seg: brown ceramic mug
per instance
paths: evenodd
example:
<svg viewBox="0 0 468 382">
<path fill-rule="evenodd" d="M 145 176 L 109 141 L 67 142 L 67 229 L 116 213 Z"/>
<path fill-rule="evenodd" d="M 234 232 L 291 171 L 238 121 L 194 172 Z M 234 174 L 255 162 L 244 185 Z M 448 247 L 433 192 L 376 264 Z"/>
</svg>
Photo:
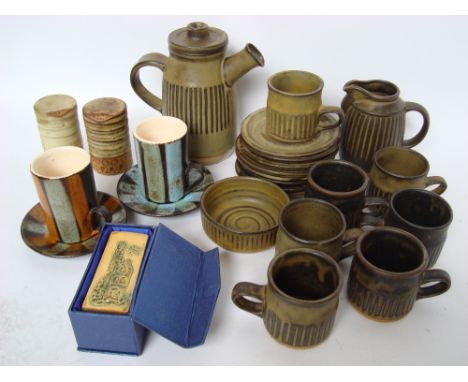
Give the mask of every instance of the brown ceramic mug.
<svg viewBox="0 0 468 382">
<path fill-rule="evenodd" d="M 375 154 L 369 176 L 371 180 L 367 193 L 370 196 L 378 196 L 389 200 L 392 194 L 402 189 L 411 188 L 416 188 L 423 189 L 434 185 L 438 186 L 432 191 L 438 194 L 442 194 L 447 189 L 447 183 L 443 177 L 437 176 L 427 176 L 430 167 L 427 159 L 421 154 L 414 150 L 403 147 L 387 147 L 377 151 Z"/>
<path fill-rule="evenodd" d="M 429 257 L 428 267 L 432 267 L 438 259 L 446 240 L 449 227 L 453 218 L 452 210 L 449 204 L 440 196 L 430 191 L 417 189 L 406 189 L 398 192 L 393 195 L 390 201 L 390 209 L 385 221 L 387 225 L 398 227 L 407 231 L 418 237 L 425 246 Z"/>
<path fill-rule="evenodd" d="M 302 248 L 308 248 L 322 251 L 338 261 L 354 254 L 356 239 L 362 233 L 362 229 L 356 228 L 346 229 L 346 222 L 343 213 L 336 207 L 330 203 L 319 199 L 309 198 L 292 200 L 280 211 L 279 226 L 276 239 L 276 255 L 289 249 Z"/>
<path fill-rule="evenodd" d="M 283 141 L 303 141 L 311 139 L 322 130 L 332 128 L 339 126 L 344 118 L 344 114 L 339 107 L 323 106 L 321 96 L 324 84 L 322 79 L 318 75 L 304 71 L 292 70 L 277 73 L 271 76 L 268 81 L 268 93 L 266 117 L 266 129 L 268 133 L 276 139 Z M 324 125 L 319 124 L 320 116 L 331 113 L 338 115 L 338 120 L 334 120 L 331 123 Z"/>
<path fill-rule="evenodd" d="M 318 198 L 329 202 L 336 206 L 345 216 L 347 227 L 349 228 L 358 226 L 364 222 L 366 215 L 370 214 L 374 217 L 383 217 L 386 213 L 388 209 L 388 204 L 384 199 L 376 197 L 366 197 L 365 194 L 369 183 L 369 179 L 366 173 L 358 166 L 350 162 L 342 160 L 323 160 L 317 162 L 311 166 L 308 175 L 305 195 L 307 197 Z"/>
<path fill-rule="evenodd" d="M 410 312 L 415 301 L 419 299 L 436 296 L 445 292 L 450 288 L 451 280 L 447 272 L 437 269 L 427 269 L 428 259 L 427 252 L 422 242 L 412 234 L 394 227 L 380 227 L 369 231 L 360 236 L 357 242 L 356 254 L 353 259 L 349 275 L 347 290 L 348 298 L 352 305 L 362 313 L 370 318 L 382 321 L 392 321 L 400 319 Z"/>
<path fill-rule="evenodd" d="M 232 300 L 238 307 L 263 319 L 264 324 L 268 332 L 281 343 L 294 347 L 309 347 L 319 344 L 328 337 L 332 329 L 339 301 L 339 295 L 343 282 L 343 276 L 340 268 L 335 261 L 325 254 L 319 251 L 307 249 L 294 249 L 282 253 L 272 260 L 268 269 L 268 282 L 266 286 L 262 286 L 247 282 L 237 283 L 232 292 Z M 256 298 L 261 302 L 254 302 L 244 297 Z"/>
</svg>

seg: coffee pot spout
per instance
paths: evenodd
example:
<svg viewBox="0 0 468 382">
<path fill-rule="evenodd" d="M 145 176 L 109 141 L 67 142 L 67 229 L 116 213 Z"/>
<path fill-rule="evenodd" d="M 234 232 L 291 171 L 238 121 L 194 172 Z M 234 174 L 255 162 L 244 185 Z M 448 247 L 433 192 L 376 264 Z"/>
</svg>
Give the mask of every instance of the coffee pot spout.
<svg viewBox="0 0 468 382">
<path fill-rule="evenodd" d="M 258 66 L 263 67 L 265 62 L 263 56 L 260 52 L 254 45 L 249 43 L 244 49 L 237 53 L 233 55 L 228 57 L 224 60 L 223 67 L 224 80 L 227 85 L 231 86 L 241 77 L 253 68 Z"/>
</svg>

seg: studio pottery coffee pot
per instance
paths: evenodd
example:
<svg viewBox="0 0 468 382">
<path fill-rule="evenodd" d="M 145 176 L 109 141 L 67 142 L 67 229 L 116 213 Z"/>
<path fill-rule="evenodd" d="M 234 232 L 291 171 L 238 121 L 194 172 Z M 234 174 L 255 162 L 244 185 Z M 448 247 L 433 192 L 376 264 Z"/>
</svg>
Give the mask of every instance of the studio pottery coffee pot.
<svg viewBox="0 0 468 382">
<path fill-rule="evenodd" d="M 224 57 L 228 38 L 225 32 L 201 22 L 192 22 L 186 27 L 173 31 L 169 36 L 169 57 L 159 53 L 151 53 L 144 55 L 132 69 L 130 77 L 133 89 L 146 103 L 166 115 L 173 116 L 181 119 L 189 126 L 189 159 L 205 164 L 211 164 L 221 161 L 232 152 L 235 135 L 235 120 L 234 99 L 232 86 L 242 76 L 254 67 L 264 65 L 264 58 L 254 45 L 249 44 L 241 51 L 229 57 Z M 163 71 L 162 98 L 152 94 L 140 81 L 139 70 L 146 66 L 153 66 Z"/>
<path fill-rule="evenodd" d="M 399 96 L 399 88 L 391 82 L 381 80 L 359 81 L 354 80 L 346 83 L 343 90 L 347 93 L 340 105 L 345 113 L 345 120 L 343 124 L 342 139 L 340 147 L 340 157 L 358 165 L 368 172 L 370 170 L 375 152 L 384 147 L 393 146 L 413 147 L 422 141 L 426 135 L 429 127 L 429 115 L 427 111 L 422 105 L 412 102 L 405 102 Z M 417 111 L 422 115 L 423 119 L 422 127 L 416 135 L 410 139 L 404 140 L 405 126 L 405 116 L 408 111 Z"/>
</svg>

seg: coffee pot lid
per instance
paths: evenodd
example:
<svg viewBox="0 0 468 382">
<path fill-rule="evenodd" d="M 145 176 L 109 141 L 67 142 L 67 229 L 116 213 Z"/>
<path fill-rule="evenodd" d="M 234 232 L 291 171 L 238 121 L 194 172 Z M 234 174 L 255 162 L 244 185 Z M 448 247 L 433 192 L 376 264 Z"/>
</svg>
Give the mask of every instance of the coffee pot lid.
<svg viewBox="0 0 468 382">
<path fill-rule="evenodd" d="M 224 52 L 227 44 L 228 38 L 226 33 L 218 28 L 210 27 L 205 23 L 201 22 L 191 22 L 186 27 L 178 29 L 170 33 L 169 38 L 169 49 L 172 54 L 182 56 L 197 57 L 217 54 Z"/>
</svg>

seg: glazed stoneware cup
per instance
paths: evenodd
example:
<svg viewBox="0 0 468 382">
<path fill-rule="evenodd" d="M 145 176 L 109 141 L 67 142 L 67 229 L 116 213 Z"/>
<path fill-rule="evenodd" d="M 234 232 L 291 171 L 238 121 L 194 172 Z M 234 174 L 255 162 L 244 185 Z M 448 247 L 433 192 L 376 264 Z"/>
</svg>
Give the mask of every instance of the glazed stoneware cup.
<svg viewBox="0 0 468 382">
<path fill-rule="evenodd" d="M 376 197 L 366 197 L 365 194 L 369 183 L 369 179 L 366 173 L 358 166 L 350 162 L 339 160 L 322 160 L 311 166 L 308 175 L 305 196 L 324 200 L 333 204 L 344 214 L 348 228 L 356 227 L 365 222 L 366 215 L 369 214 L 373 217 L 379 218 L 384 216 L 388 209 L 388 204 L 384 199 Z"/>
<path fill-rule="evenodd" d="M 34 159 L 29 167 L 38 193 L 40 204 L 45 216 L 50 238 L 63 243 L 77 243 L 86 240 L 95 234 L 103 222 L 110 219 L 109 212 L 105 207 L 98 206 L 95 182 L 89 154 L 83 149 L 73 146 L 63 146 L 48 150 Z"/>
<path fill-rule="evenodd" d="M 402 189 L 411 188 L 416 188 L 423 189 L 434 185 L 438 186 L 432 191 L 440 195 L 446 190 L 447 186 L 445 179 L 439 176 L 427 176 L 430 167 L 427 159 L 421 154 L 411 149 L 402 147 L 387 147 L 376 152 L 369 175 L 371 180 L 367 194 L 370 196 L 377 196 L 385 198 L 389 200 L 392 194 Z"/>
<path fill-rule="evenodd" d="M 436 296 L 445 292 L 450 288 L 451 282 L 449 274 L 443 270 L 433 269 L 427 270 L 428 259 L 427 252 L 421 241 L 413 235 L 400 229 L 392 227 L 379 227 L 365 233 L 358 239 L 356 253 L 353 259 L 349 276 L 347 290 L 348 299 L 355 308 L 369 318 L 381 321 L 392 321 L 400 319 L 409 313 L 415 301 L 419 299 Z"/>
<path fill-rule="evenodd" d="M 441 252 L 447 237 L 448 230 L 453 218 L 452 210 L 449 204 L 440 196 L 430 191 L 417 189 L 406 189 L 398 192 L 393 195 L 390 201 L 390 209 L 386 219 L 386 225 L 398 227 L 413 234 L 420 239 L 425 246 L 428 253 L 428 267 L 432 267 L 436 262 Z"/>
<path fill-rule="evenodd" d="M 188 160 L 187 141 L 187 125 L 180 119 L 168 116 L 158 116 L 147 119 L 136 126 L 133 132 L 137 154 L 137 160 L 146 198 L 157 203 L 166 203 L 179 201 L 188 191 L 188 174 L 191 168 L 199 169 L 200 175 L 200 182 L 203 178 L 203 169 Z M 199 183 L 195 181 L 192 188 Z"/>
<path fill-rule="evenodd" d="M 268 269 L 268 282 L 266 286 L 262 286 L 247 282 L 237 283 L 232 292 L 232 300 L 238 307 L 263 319 L 264 324 L 269 334 L 278 341 L 283 344 L 298 348 L 309 347 L 317 345 L 324 341 L 329 335 L 332 329 L 339 301 L 339 295 L 343 282 L 343 276 L 340 268 L 335 261 L 322 252 L 308 249 L 297 249 L 284 252 L 272 260 Z M 244 297 L 255 298 L 261 302 L 254 302 Z"/>
<path fill-rule="evenodd" d="M 280 214 L 278 231 L 276 239 L 276 255 L 290 249 L 301 248 L 307 248 L 319 250 L 327 254 L 337 261 L 354 254 L 356 239 L 362 233 L 362 229 L 356 228 L 346 229 L 346 222 L 343 213 L 336 207 L 330 203 L 322 200 L 310 198 L 292 200 L 283 208 Z"/>
<path fill-rule="evenodd" d="M 274 138 L 283 141 L 305 141 L 311 139 L 322 130 L 336 127 L 340 125 L 344 117 L 342 110 L 338 107 L 324 106 L 322 104 L 321 95 L 324 84 L 322 79 L 315 74 L 304 71 L 291 70 L 277 73 L 270 77 L 268 81 L 268 93 L 266 117 L 266 131 Z M 337 120 L 333 119 L 330 123 L 319 126 L 319 121 L 322 115 L 333 113 L 339 116 Z"/>
</svg>

